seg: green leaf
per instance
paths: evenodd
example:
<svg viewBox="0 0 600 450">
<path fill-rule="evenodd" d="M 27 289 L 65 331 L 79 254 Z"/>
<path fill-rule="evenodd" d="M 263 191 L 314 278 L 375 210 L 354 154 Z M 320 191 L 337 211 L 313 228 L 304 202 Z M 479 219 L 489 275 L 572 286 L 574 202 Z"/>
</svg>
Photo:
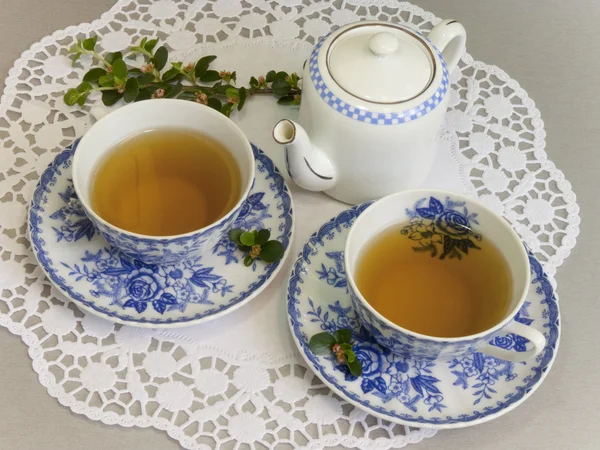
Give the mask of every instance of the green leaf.
<svg viewBox="0 0 600 450">
<path fill-rule="evenodd" d="M 76 89 L 72 88 L 67 91 L 64 96 L 63 99 L 66 105 L 71 106 L 75 105 L 80 95 L 80 94 Z"/>
<path fill-rule="evenodd" d="M 177 98 L 180 99 L 194 101 L 196 97 L 195 93 L 190 91 L 184 91 L 180 93 Z"/>
<path fill-rule="evenodd" d="M 354 352 L 351 350 L 345 350 L 344 352 L 346 359 L 348 363 L 352 363 L 356 360 L 356 356 Z"/>
<path fill-rule="evenodd" d="M 255 241 L 256 244 L 261 245 L 265 244 L 269 239 L 271 234 L 269 230 L 265 229 L 261 229 L 257 234 Z"/>
<path fill-rule="evenodd" d="M 245 232 L 240 235 L 240 242 L 244 245 L 248 246 L 252 246 L 255 245 L 255 235 L 251 232 Z"/>
<path fill-rule="evenodd" d="M 68 54 L 79 53 L 80 51 L 80 47 L 79 43 L 72 45 L 69 49 L 67 53 Z"/>
<path fill-rule="evenodd" d="M 85 50 L 92 51 L 93 51 L 97 41 L 97 36 L 93 36 L 93 37 L 88 38 L 83 41 L 82 46 Z"/>
<path fill-rule="evenodd" d="M 341 349 L 345 351 L 348 350 L 352 350 L 352 345 L 348 343 L 344 343 L 340 344 Z"/>
<path fill-rule="evenodd" d="M 232 86 L 228 84 L 224 85 L 220 84 L 222 82 L 216 82 L 212 87 L 212 89 L 215 94 L 222 95 L 226 95 L 226 90 L 232 87 Z"/>
<path fill-rule="evenodd" d="M 143 48 L 144 48 L 145 45 L 147 41 L 147 37 L 143 37 L 139 44 L 138 43 L 138 47 Z"/>
<path fill-rule="evenodd" d="M 105 60 L 110 64 L 112 65 L 115 61 L 123 58 L 123 56 L 121 52 L 110 52 L 112 53 L 108 53 L 105 57 Z"/>
<path fill-rule="evenodd" d="M 168 51 L 165 46 L 160 46 L 157 50 L 154 55 L 154 59 L 153 57 L 155 68 L 159 71 L 161 71 L 165 66 L 167 62 L 168 58 Z"/>
<path fill-rule="evenodd" d="M 300 101 L 295 99 L 295 95 L 287 95 L 278 99 L 277 103 L 281 105 L 296 105 L 300 104 Z"/>
<path fill-rule="evenodd" d="M 178 83 L 171 86 L 167 93 L 166 97 L 169 98 L 173 98 L 177 97 L 179 93 L 183 90 L 183 85 Z"/>
<path fill-rule="evenodd" d="M 80 93 L 89 93 L 93 88 L 91 84 L 87 82 L 81 82 L 76 88 L 76 90 Z"/>
<path fill-rule="evenodd" d="M 285 251 L 282 243 L 276 240 L 272 240 L 267 242 L 261 246 L 261 250 L 259 255 L 260 259 L 267 263 L 271 263 L 280 260 L 283 256 Z"/>
<path fill-rule="evenodd" d="M 322 332 L 314 335 L 310 339 L 309 344 L 309 348 L 314 354 L 319 355 L 325 355 L 331 353 L 333 345 L 336 343 L 334 337 L 330 334 L 326 332 Z"/>
<path fill-rule="evenodd" d="M 158 42 L 158 39 L 153 39 L 144 44 L 144 47 L 143 47 L 146 51 L 151 53 L 155 47 Z"/>
<path fill-rule="evenodd" d="M 151 98 L 153 92 L 151 89 L 145 88 L 141 88 L 143 89 L 140 89 L 139 93 L 135 100 L 136 102 L 144 100 L 147 100 Z"/>
<path fill-rule="evenodd" d="M 237 75 L 236 71 L 233 71 L 230 76 L 230 80 L 234 83 L 235 83 L 237 79 Z"/>
<path fill-rule="evenodd" d="M 76 53 L 72 58 L 72 66 L 74 67 L 77 60 L 81 57 L 81 53 Z"/>
<path fill-rule="evenodd" d="M 228 117 L 229 117 L 235 105 L 236 104 L 230 103 L 226 103 L 222 106 L 221 111 L 221 113 Z"/>
<path fill-rule="evenodd" d="M 110 73 L 108 74 L 100 77 L 98 81 L 99 85 L 103 87 L 110 87 L 114 86 L 115 82 L 114 74 Z"/>
<path fill-rule="evenodd" d="M 272 70 L 268 72 L 265 78 L 266 82 L 272 82 L 275 80 L 276 72 L 273 70 Z"/>
<path fill-rule="evenodd" d="M 174 80 L 177 78 L 182 76 L 182 75 L 179 70 L 175 67 L 172 67 L 166 71 L 162 76 L 162 80 L 166 82 L 169 81 Z"/>
<path fill-rule="evenodd" d="M 239 94 L 238 89 L 237 89 L 233 87 L 230 87 L 226 89 L 225 93 L 228 98 L 231 98 L 238 97 Z"/>
<path fill-rule="evenodd" d="M 104 105 L 106 106 L 110 106 L 114 105 L 117 101 L 119 101 L 122 96 L 117 90 L 110 90 L 106 91 L 103 91 L 102 96 L 102 100 Z"/>
<path fill-rule="evenodd" d="M 280 97 L 288 95 L 291 89 L 289 85 L 284 79 L 278 78 L 272 84 L 273 93 L 278 97 Z"/>
<path fill-rule="evenodd" d="M 351 362 L 347 359 L 347 365 L 350 371 L 353 376 L 358 377 L 362 374 L 362 366 L 361 362 L 357 359 L 356 359 Z"/>
<path fill-rule="evenodd" d="M 207 106 L 208 106 L 220 112 L 221 112 L 222 105 L 220 100 L 214 97 L 209 97 L 207 102 Z"/>
<path fill-rule="evenodd" d="M 206 73 L 211 62 L 218 58 L 214 55 L 210 55 L 201 58 L 198 60 L 195 66 L 195 76 L 198 78 L 202 77 Z"/>
<path fill-rule="evenodd" d="M 244 265 L 247 267 L 253 264 L 253 259 L 249 256 L 251 255 L 247 255 L 244 259 Z"/>
<path fill-rule="evenodd" d="M 338 344 L 350 343 L 350 342 L 352 338 L 352 332 L 351 330 L 346 328 L 347 329 L 340 329 L 336 330 L 333 334 Z"/>
<path fill-rule="evenodd" d="M 139 86 L 137 78 L 129 78 L 126 84 L 124 93 L 123 98 L 126 103 L 134 102 L 139 93 Z"/>
<path fill-rule="evenodd" d="M 79 106 L 83 106 L 88 97 L 90 93 L 91 92 L 85 92 L 78 98 L 77 103 Z"/>
<path fill-rule="evenodd" d="M 258 81 L 253 75 L 250 79 L 249 83 L 251 87 L 257 87 L 258 85 Z"/>
<path fill-rule="evenodd" d="M 208 70 L 205 74 L 200 77 L 200 81 L 205 82 L 213 82 L 221 79 L 220 78 L 219 72 L 218 72 L 214 70 Z"/>
<path fill-rule="evenodd" d="M 247 90 L 245 87 L 241 87 L 239 90 L 239 102 L 237 107 L 238 111 L 242 109 L 244 105 L 247 98 Z"/>
<path fill-rule="evenodd" d="M 238 246 L 243 245 L 240 240 L 240 236 L 245 232 L 243 229 L 233 229 L 228 232 L 228 236 L 231 242 Z"/>
<path fill-rule="evenodd" d="M 277 72 L 275 76 L 275 80 L 279 80 L 280 79 L 285 81 L 285 78 L 289 76 L 287 72 L 281 71 L 279 72 Z"/>
<path fill-rule="evenodd" d="M 137 80 L 139 85 L 146 85 L 152 83 L 155 79 L 155 75 L 151 73 L 145 73 L 138 77 Z"/>
<path fill-rule="evenodd" d="M 128 71 L 126 63 L 121 59 L 117 60 L 115 60 L 112 66 L 113 71 L 112 72 L 112 73 L 114 77 L 117 81 L 124 82 L 127 78 Z"/>
<path fill-rule="evenodd" d="M 88 82 L 97 82 L 101 76 L 106 75 L 106 70 L 102 68 L 93 68 L 84 75 L 83 80 L 83 81 Z"/>
<path fill-rule="evenodd" d="M 252 247 L 241 245 L 237 247 L 239 248 L 238 249 L 245 253 L 251 251 Z"/>
</svg>

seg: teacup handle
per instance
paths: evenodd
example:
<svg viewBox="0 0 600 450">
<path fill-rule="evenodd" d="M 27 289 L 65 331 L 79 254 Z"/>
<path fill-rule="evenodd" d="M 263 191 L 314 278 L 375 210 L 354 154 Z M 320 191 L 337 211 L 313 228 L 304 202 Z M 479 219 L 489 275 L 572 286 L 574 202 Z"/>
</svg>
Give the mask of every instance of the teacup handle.
<svg viewBox="0 0 600 450">
<path fill-rule="evenodd" d="M 513 362 L 520 362 L 535 357 L 544 349 L 546 342 L 544 335 L 539 331 L 531 327 L 515 321 L 513 321 L 502 331 L 506 333 L 512 333 L 523 337 L 527 339 L 533 344 L 533 348 L 522 352 L 518 352 L 504 349 L 488 344 L 476 350 L 493 357 Z"/>
<path fill-rule="evenodd" d="M 442 54 L 447 65 L 449 72 L 452 72 L 458 63 L 466 43 L 466 32 L 463 26 L 455 20 L 448 19 L 441 22 L 430 31 L 428 37 Z"/>
</svg>

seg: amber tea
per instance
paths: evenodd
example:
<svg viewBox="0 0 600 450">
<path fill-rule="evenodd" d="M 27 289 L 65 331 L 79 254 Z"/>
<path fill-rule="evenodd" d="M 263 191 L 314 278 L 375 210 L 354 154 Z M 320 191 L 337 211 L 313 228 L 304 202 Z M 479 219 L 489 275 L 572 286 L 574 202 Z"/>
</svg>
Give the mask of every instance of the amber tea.
<svg viewBox="0 0 600 450">
<path fill-rule="evenodd" d="M 390 226 L 367 243 L 359 258 L 355 278 L 358 289 L 369 304 L 385 317 L 403 328 L 429 336 L 446 338 L 467 336 L 487 330 L 501 321 L 507 312 L 512 292 L 512 280 L 507 262 L 501 252 L 489 239 L 474 232 L 460 238 L 469 239 L 470 243 L 456 242 L 452 251 L 444 252 L 444 236 L 407 222 Z"/>
<path fill-rule="evenodd" d="M 239 200 L 241 193 L 241 178 L 239 169 L 233 156 L 222 144 L 206 135 L 183 129 L 158 129 L 145 132 L 120 142 L 98 166 L 91 188 L 91 200 L 93 209 L 104 219 L 111 224 L 128 231 L 151 236 L 171 236 L 197 230 L 217 221 L 229 212 Z"/>
</svg>

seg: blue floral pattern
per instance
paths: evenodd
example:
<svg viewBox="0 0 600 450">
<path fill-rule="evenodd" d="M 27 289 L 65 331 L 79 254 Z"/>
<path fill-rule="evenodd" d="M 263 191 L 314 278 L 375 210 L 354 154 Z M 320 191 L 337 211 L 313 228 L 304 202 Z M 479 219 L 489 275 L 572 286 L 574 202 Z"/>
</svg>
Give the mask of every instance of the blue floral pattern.
<svg viewBox="0 0 600 450">
<path fill-rule="evenodd" d="M 401 233 L 410 239 L 416 241 L 420 245 L 412 247 L 415 251 L 429 252 L 433 258 L 439 255 L 439 259 L 452 258 L 462 259 L 463 255 L 468 255 L 469 249 L 480 249 L 476 242 L 482 239 L 481 235 L 475 232 L 471 226 L 478 224 L 477 214 L 469 214 L 464 202 L 457 202 L 446 198 L 445 204 L 434 197 L 430 197 L 428 206 L 423 205 L 427 199 L 423 198 L 416 203 L 414 209 L 406 211 L 410 223 L 402 228 Z"/>
<path fill-rule="evenodd" d="M 344 252 L 329 252 L 325 255 L 334 261 L 334 267 L 328 266 L 322 263 L 321 265 L 321 269 L 315 272 L 319 275 L 319 279 L 326 280 L 329 285 L 340 288 L 345 288 L 347 292 L 347 281 L 344 263 Z"/>
<path fill-rule="evenodd" d="M 53 229 L 56 233 L 58 241 L 64 239 L 68 242 L 74 242 L 85 237 L 89 241 L 94 237 L 97 231 L 90 219 L 87 216 L 81 204 L 78 199 L 72 184 L 69 185 L 65 191 L 59 194 L 60 198 L 67 204 L 50 215 L 50 219 L 56 219 L 61 220 L 63 224 L 58 228 L 53 226 Z M 73 180 L 67 180 L 71 183 Z"/>
<path fill-rule="evenodd" d="M 187 303 L 214 304 L 208 297 L 209 292 L 218 293 L 223 297 L 234 289 L 222 276 L 213 272 L 215 268 L 202 265 L 201 256 L 175 265 L 167 266 L 150 265 L 137 260 L 130 259 L 113 247 L 100 249 L 96 254 L 86 251 L 81 264 L 61 264 L 69 270 L 68 275 L 74 277 L 78 281 L 85 277 L 95 288 L 89 291 L 95 298 L 109 298 L 111 302 L 124 308 L 133 308 L 139 313 L 143 313 L 150 304 L 157 313 L 163 314 L 167 309 L 185 311 Z"/>
<path fill-rule="evenodd" d="M 477 352 L 461 357 L 424 360 L 394 354 L 380 344 L 364 325 L 343 285 L 336 286 L 343 277 L 336 262 L 343 261 L 343 250 L 349 229 L 355 220 L 370 204 L 364 204 L 350 209 L 323 225 L 304 245 L 291 273 L 288 288 L 288 315 L 293 336 L 303 356 L 319 377 L 338 394 L 352 403 L 384 419 L 412 425 L 424 425 L 440 428 L 452 427 L 456 424 L 473 424 L 488 420 L 506 411 L 529 396 L 542 380 L 555 357 L 560 330 L 558 304 L 552 287 L 539 262 L 529 253 L 532 276 L 532 288 L 523 307 L 514 319 L 543 331 L 547 340 L 546 347 L 538 357 L 522 363 L 512 363 Z M 308 348 L 309 337 L 321 331 L 331 332 L 340 328 L 353 329 L 354 349 L 363 366 L 363 376 L 355 378 L 331 356 L 316 356 Z M 528 343 L 512 333 L 490 337 L 492 344 L 507 349 L 523 351 Z"/>
<path fill-rule="evenodd" d="M 331 333 L 341 328 L 348 328 L 352 329 L 355 342 L 353 347 L 357 357 L 361 362 L 363 370 L 360 380 L 362 393 L 376 396 L 386 403 L 393 399 L 397 400 L 410 410 L 417 412 L 417 404 L 422 403 L 426 404 L 430 411 L 445 408 L 440 390 L 437 386 L 440 380 L 432 376 L 431 368 L 434 363 L 423 361 L 417 361 L 392 354 L 389 350 L 379 345 L 360 324 L 356 313 L 352 307 L 342 307 L 339 301 L 328 305 L 326 310 L 320 306 L 316 307 L 313 300 L 309 297 L 310 310 L 306 313 L 312 323 L 318 322 L 321 330 Z M 351 374 L 346 365 L 339 365 L 333 356 L 327 358 L 334 364 L 335 369 L 342 372 L 346 381 L 353 381 L 358 379 Z"/>
<path fill-rule="evenodd" d="M 228 239 L 224 237 L 213 249 L 200 256 L 190 256 L 181 262 L 169 264 L 151 264 L 132 257 L 110 245 L 102 237 L 86 216 L 74 192 L 70 178 L 72 158 L 77 142 L 56 156 L 54 161 L 42 175 L 34 194 L 29 212 L 29 229 L 35 255 L 51 281 L 66 295 L 82 307 L 111 320 L 155 326 L 167 326 L 180 323 L 190 324 L 200 322 L 240 306 L 262 290 L 279 269 L 283 261 L 267 265 L 261 264 L 250 270 L 240 263 L 234 251 L 226 251 Z M 269 229 L 274 237 L 282 242 L 288 253 L 293 229 L 293 221 L 291 197 L 283 178 L 269 157 L 253 146 L 257 170 L 257 175 L 248 200 L 240 208 L 240 215 L 234 225 Z"/>
</svg>

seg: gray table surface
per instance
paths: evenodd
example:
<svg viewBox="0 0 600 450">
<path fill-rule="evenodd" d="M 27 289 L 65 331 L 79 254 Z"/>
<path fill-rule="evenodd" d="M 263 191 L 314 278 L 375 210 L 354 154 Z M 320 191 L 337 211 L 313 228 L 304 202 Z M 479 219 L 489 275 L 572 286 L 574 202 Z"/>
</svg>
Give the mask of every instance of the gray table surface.
<svg viewBox="0 0 600 450">
<path fill-rule="evenodd" d="M 547 153 L 571 182 L 581 207 L 582 225 L 578 245 L 557 274 L 562 318 L 562 337 L 557 359 L 545 382 L 534 395 L 516 410 L 494 421 L 472 428 L 439 432 L 435 437 L 410 448 L 426 450 L 437 449 L 570 449 L 583 450 L 600 448 L 600 407 L 600 361 L 597 357 L 600 334 L 597 293 L 600 288 L 600 279 L 596 272 L 600 266 L 600 234 L 593 234 L 593 224 L 600 220 L 598 196 L 600 161 L 597 140 L 600 133 L 600 40 L 597 36 L 600 19 L 600 3 L 594 0 L 498 1 L 469 1 L 414 0 L 418 5 L 440 17 L 459 19 L 468 31 L 468 50 L 476 59 L 499 66 L 520 83 L 541 110 L 547 133 Z M 153 450 L 179 448 L 165 433 L 152 429 L 129 429 L 93 422 L 59 405 L 37 381 L 25 345 L 2 327 L 0 336 L 0 449 L 24 449 L 101 450 L 117 448 Z M 0 0 L 0 78 L 4 78 L 16 58 L 34 42 L 58 29 L 95 19 L 112 6 L 114 0 Z"/>
</svg>

